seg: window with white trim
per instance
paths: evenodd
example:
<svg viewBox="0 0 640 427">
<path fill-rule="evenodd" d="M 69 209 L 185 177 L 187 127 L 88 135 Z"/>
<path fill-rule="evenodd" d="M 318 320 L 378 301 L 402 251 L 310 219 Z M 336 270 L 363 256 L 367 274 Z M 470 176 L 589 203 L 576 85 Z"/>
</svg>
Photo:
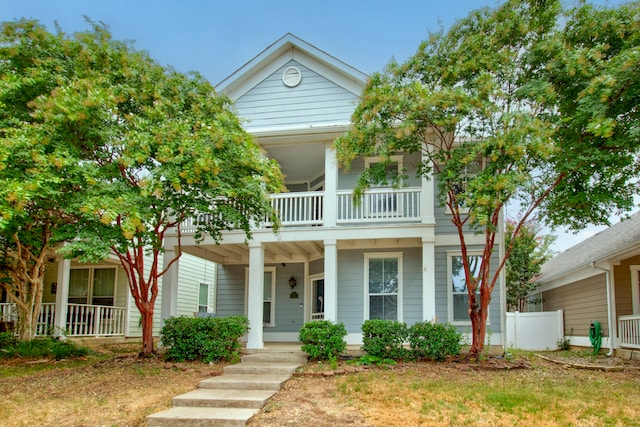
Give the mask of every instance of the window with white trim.
<svg viewBox="0 0 640 427">
<path fill-rule="evenodd" d="M 208 283 L 200 283 L 199 285 L 198 308 L 198 312 L 203 313 L 207 313 L 209 310 L 209 299 L 210 293 L 209 295 L 210 288 Z"/>
<path fill-rule="evenodd" d="M 110 267 L 102 268 L 93 267 L 89 268 L 78 268 L 70 270 L 68 303 L 108 306 L 113 306 L 115 297 L 116 267 Z"/>
<path fill-rule="evenodd" d="M 263 292 L 263 327 L 271 327 L 275 326 L 275 306 L 276 284 L 275 277 L 276 279 L 276 271 L 275 267 L 264 267 Z M 248 314 L 248 288 L 249 290 L 248 281 L 249 279 L 248 268 L 245 268 L 245 314 Z"/>
<path fill-rule="evenodd" d="M 265 268 L 264 274 L 263 293 L 263 326 L 270 327 L 275 326 L 275 294 L 276 296 L 275 268 Z"/>
<path fill-rule="evenodd" d="M 449 321 L 453 323 L 470 323 L 468 302 L 469 300 L 465 275 L 461 254 L 449 254 L 448 259 L 449 307 Z M 477 278 L 480 273 L 480 267 L 482 260 L 482 256 L 475 254 L 468 255 L 469 263 L 469 267 L 472 275 Z M 476 292 L 476 294 L 479 302 L 479 287 Z"/>
<path fill-rule="evenodd" d="M 401 321 L 402 317 L 402 253 L 370 253 L 365 255 L 365 320 L 370 319 L 376 319 L 397 320 Z"/>
</svg>

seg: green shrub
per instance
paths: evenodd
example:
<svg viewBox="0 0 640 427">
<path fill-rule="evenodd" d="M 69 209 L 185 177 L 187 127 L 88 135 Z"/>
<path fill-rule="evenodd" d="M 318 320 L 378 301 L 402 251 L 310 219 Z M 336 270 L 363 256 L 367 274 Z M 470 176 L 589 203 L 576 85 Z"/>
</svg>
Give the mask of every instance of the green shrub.
<svg viewBox="0 0 640 427">
<path fill-rule="evenodd" d="M 453 325 L 427 322 L 413 324 L 409 330 L 409 343 L 412 350 L 412 356 L 417 359 L 443 360 L 450 355 L 459 355 L 461 348 L 461 342 L 462 336 Z"/>
<path fill-rule="evenodd" d="M 0 332 L 0 350 L 15 346 L 17 342 L 16 336 L 15 336 L 13 332 Z"/>
<path fill-rule="evenodd" d="M 315 320 L 304 324 L 299 333 L 299 340 L 303 343 L 302 350 L 308 354 L 311 359 L 318 360 L 331 360 L 336 358 L 346 350 L 346 342 L 343 338 L 348 334 L 343 323 L 336 324 L 327 320 Z"/>
<path fill-rule="evenodd" d="M 405 323 L 397 321 L 374 319 L 364 321 L 362 326 L 363 336 L 363 344 L 362 348 L 368 355 L 382 359 L 402 360 L 409 357 L 409 351 L 403 346 L 408 336 L 408 330 Z"/>
<path fill-rule="evenodd" d="M 241 346 L 238 339 L 248 332 L 248 319 L 244 316 L 233 316 L 221 318 L 206 317 L 202 318 L 195 318 L 184 316 L 168 318 L 161 331 L 161 345 L 167 348 L 166 359 L 175 361 L 196 360 L 201 360 L 206 363 L 214 361 L 239 361 Z"/>
<path fill-rule="evenodd" d="M 57 360 L 85 356 L 90 352 L 88 348 L 79 346 L 69 341 L 61 341 L 51 337 L 44 337 L 26 341 L 14 341 L 14 344 L 2 348 L 1 357 L 10 358 L 16 357 L 31 358 L 53 358 Z"/>
</svg>

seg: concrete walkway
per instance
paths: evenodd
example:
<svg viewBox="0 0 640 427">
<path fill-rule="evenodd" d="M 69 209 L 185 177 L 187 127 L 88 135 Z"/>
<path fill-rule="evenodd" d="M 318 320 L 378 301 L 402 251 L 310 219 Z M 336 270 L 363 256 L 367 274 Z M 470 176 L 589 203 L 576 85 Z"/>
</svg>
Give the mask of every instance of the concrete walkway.
<svg viewBox="0 0 640 427">
<path fill-rule="evenodd" d="M 285 345 L 272 345 L 241 357 L 241 363 L 227 366 L 223 369 L 223 375 L 202 380 L 196 390 L 177 396 L 173 400 L 173 408 L 148 416 L 147 423 L 148 427 L 165 426 L 245 426 L 248 420 L 262 408 L 270 397 L 274 395 L 291 376 L 296 369 L 307 361 L 307 355 L 301 351 L 299 346 Z"/>
</svg>

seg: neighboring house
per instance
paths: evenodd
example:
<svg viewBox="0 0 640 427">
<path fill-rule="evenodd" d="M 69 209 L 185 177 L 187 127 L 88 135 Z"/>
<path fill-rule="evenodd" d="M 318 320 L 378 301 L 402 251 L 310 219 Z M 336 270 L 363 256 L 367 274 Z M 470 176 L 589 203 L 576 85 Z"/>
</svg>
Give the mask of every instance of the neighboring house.
<svg viewBox="0 0 640 427">
<path fill-rule="evenodd" d="M 43 302 L 37 330 L 37 335 L 45 335 L 52 332 L 56 335 L 65 335 L 69 337 L 142 337 L 142 332 L 139 312 L 130 294 L 126 274 L 115 257 L 96 264 L 83 264 L 53 256 L 49 259 L 44 281 Z M 178 278 L 179 288 L 177 295 L 177 314 L 191 316 L 197 311 L 212 312 L 215 304 L 214 286 L 215 282 L 215 263 L 185 254 L 181 259 L 181 270 Z M 15 321 L 16 310 L 3 293 L 3 299 L 0 305 L 0 321 Z M 158 335 L 162 326 L 161 315 L 161 288 L 154 312 L 154 335 Z"/>
<path fill-rule="evenodd" d="M 540 276 L 535 281 L 540 284 L 536 291 L 542 300 L 544 311 L 563 310 L 565 335 L 571 345 L 591 347 L 589 332 L 592 321 L 599 321 L 603 334 L 602 347 L 612 351 L 619 348 L 640 349 L 640 309 L 639 305 L 640 293 L 639 289 L 640 269 L 640 213 L 636 213 L 629 218 L 599 233 L 563 252 L 543 265 Z"/>
<path fill-rule="evenodd" d="M 350 171 L 339 170 L 333 145 L 335 139 L 349 129 L 351 117 L 367 79 L 367 75 L 288 33 L 224 80 L 216 89 L 233 99 L 239 116 L 268 156 L 277 160 L 285 176 L 288 192 L 271 196 L 273 205 L 280 217 L 282 226 L 277 234 L 273 233 L 269 223 L 257 224 L 249 242 L 242 231 L 225 232 L 219 245 L 210 238 L 196 244 L 190 224 L 183 224 L 182 251 L 218 263 L 215 313 L 220 316 L 246 314 L 251 322 L 246 345 L 250 348 L 262 348 L 265 342 L 283 341 L 296 342 L 301 325 L 313 319 L 324 319 L 345 323 L 348 344 L 362 343 L 361 327 L 364 320 L 378 318 L 398 320 L 411 324 L 424 320 L 453 323 L 466 333 L 470 328 L 466 292 L 460 267 L 460 247 L 457 233 L 444 207 L 437 206 L 434 180 L 415 177 L 416 165 L 421 161 L 420 154 L 398 154 L 392 157 L 398 168 L 408 167 L 408 176 L 402 188 L 378 187 L 367 191 L 360 205 L 354 205 L 352 195 L 359 173 L 381 159 L 362 158 L 354 162 Z M 492 344 L 502 345 L 506 302 L 503 277 L 493 293 L 487 328 Z M 179 300 L 172 296 L 181 290 L 176 278 L 184 268 L 182 259 L 163 280 L 162 318 L 179 314 Z M 470 233 L 467 238 L 472 256 L 480 256 L 484 236 Z M 176 251 L 177 241 L 175 234 L 165 239 L 166 254 Z M 496 257 L 504 250 L 497 246 Z"/>
</svg>

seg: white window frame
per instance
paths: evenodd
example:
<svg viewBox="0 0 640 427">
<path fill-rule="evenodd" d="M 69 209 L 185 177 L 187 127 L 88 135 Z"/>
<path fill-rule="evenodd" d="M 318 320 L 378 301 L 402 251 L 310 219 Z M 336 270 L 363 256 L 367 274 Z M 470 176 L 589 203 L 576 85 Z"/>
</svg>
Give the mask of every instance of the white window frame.
<svg viewBox="0 0 640 427">
<path fill-rule="evenodd" d="M 203 306 L 200 302 L 200 290 L 202 286 L 206 286 L 207 288 L 206 304 L 204 306 L 204 313 L 209 313 L 211 308 L 210 304 L 211 292 L 211 286 L 209 283 L 205 282 L 199 282 L 198 289 L 198 291 L 197 312 L 201 312 L 200 309 Z"/>
<path fill-rule="evenodd" d="M 452 271 L 452 257 L 462 257 L 462 251 L 447 251 L 447 286 L 448 308 L 448 322 L 454 325 L 471 325 L 471 321 L 467 315 L 468 320 L 454 320 L 454 315 L 453 298 L 454 294 L 463 294 L 459 292 L 453 292 L 452 285 L 453 272 Z M 483 252 L 480 250 L 471 250 L 467 252 L 467 256 L 483 256 Z M 487 315 L 487 325 L 490 325 L 490 311 Z M 477 293 L 479 301 L 480 292 L 478 287 Z M 464 294 L 468 294 L 465 289 Z"/>
<path fill-rule="evenodd" d="M 373 252 L 369 253 L 364 253 L 364 321 L 369 320 L 370 310 L 369 276 L 369 264 L 371 259 L 388 258 L 396 258 L 398 265 L 398 282 L 397 303 L 397 320 L 402 322 L 404 318 L 403 307 L 403 252 Z"/>
<path fill-rule="evenodd" d="M 99 270 L 114 269 L 114 277 L 112 301 L 112 306 L 116 306 L 118 283 L 118 270 L 117 266 L 109 265 L 96 265 L 94 266 L 81 266 L 71 267 L 70 271 L 79 270 L 89 270 L 89 274 L 87 288 L 86 302 L 79 304 L 94 305 L 93 300 L 95 296 L 94 293 L 95 270 Z M 68 295 L 67 302 L 69 305 L 69 298 L 80 298 L 72 295 Z M 98 296 L 98 298 L 107 298 L 110 296 Z M 69 283 L 69 288 L 71 287 Z"/>
<path fill-rule="evenodd" d="M 263 271 L 263 275 L 268 272 L 272 273 L 271 274 L 271 293 L 272 297 L 270 307 L 270 323 L 263 323 L 263 327 L 276 327 L 275 316 L 275 307 L 276 297 L 275 299 L 276 291 L 276 267 L 272 266 L 270 267 L 264 267 Z M 245 315 L 248 315 L 248 283 L 249 277 L 248 270 L 249 272 L 248 266 L 245 270 L 245 294 L 244 309 Z M 264 299 L 264 292 L 262 300 L 264 308 L 264 304 L 267 300 Z M 264 318 L 264 312 L 263 315 Z"/>
</svg>

